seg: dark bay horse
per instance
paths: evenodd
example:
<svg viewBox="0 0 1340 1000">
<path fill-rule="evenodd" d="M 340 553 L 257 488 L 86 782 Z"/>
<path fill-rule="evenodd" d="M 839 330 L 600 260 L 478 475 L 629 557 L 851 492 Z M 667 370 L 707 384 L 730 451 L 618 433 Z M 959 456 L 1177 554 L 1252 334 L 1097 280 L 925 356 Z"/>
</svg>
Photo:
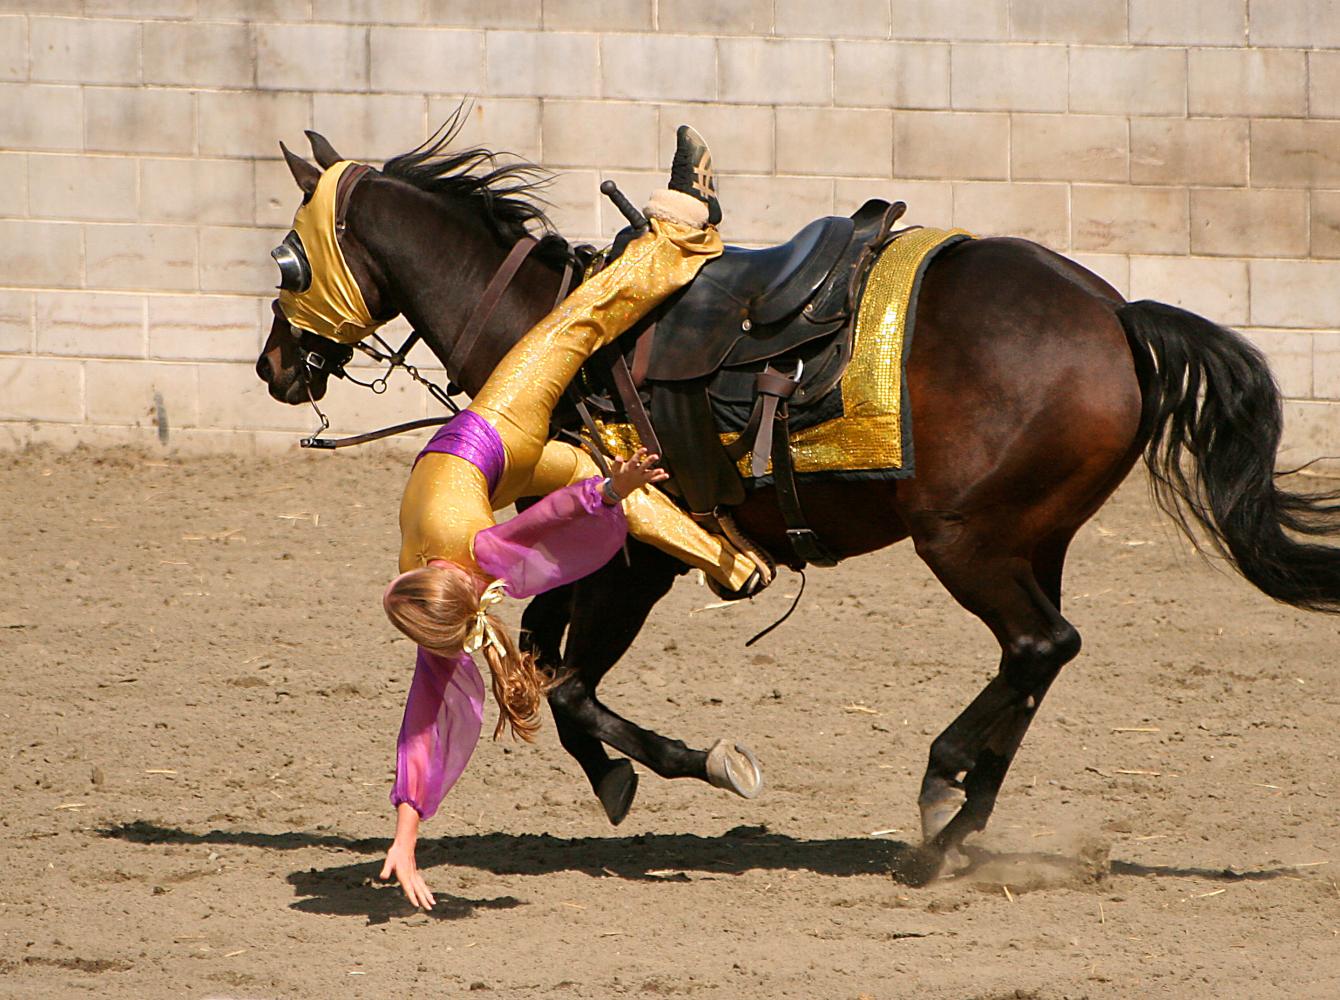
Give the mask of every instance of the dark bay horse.
<svg viewBox="0 0 1340 1000">
<path fill-rule="evenodd" d="M 1008 769 L 1041 701 L 1063 666 L 1080 652 L 1080 634 L 1061 614 L 1062 573 L 1068 546 L 1077 529 L 1098 510 L 1143 454 L 1158 500 L 1192 539 L 1204 538 L 1255 586 L 1278 601 L 1323 612 L 1340 612 L 1340 550 L 1304 538 L 1340 535 L 1340 493 L 1298 494 L 1281 487 L 1273 470 L 1283 422 L 1280 395 L 1262 356 L 1239 335 L 1191 313 L 1154 302 L 1128 303 L 1101 278 L 1042 246 L 1017 238 L 987 238 L 960 243 L 941 254 L 928 270 L 916 305 L 916 335 L 907 369 L 918 467 L 914 479 L 866 483 L 802 482 L 801 495 L 811 526 L 836 555 L 849 558 L 908 538 L 950 594 L 989 627 L 1001 647 L 998 672 L 932 745 L 919 799 L 923 833 L 922 878 L 968 835 L 985 827 Z M 526 227 L 548 223 L 534 198 L 537 169 L 525 164 L 500 166 L 486 150 L 447 151 L 450 133 L 369 173 L 350 196 L 341 247 L 374 318 L 404 315 L 444 364 L 472 306 Z M 655 550 L 634 544 L 630 565 L 618 558 L 577 586 L 535 599 L 523 621 L 541 658 L 572 671 L 549 698 L 562 744 L 580 763 L 613 822 L 624 818 L 637 780 L 628 759 L 610 759 L 606 745 L 663 776 L 707 778 L 706 753 L 637 726 L 600 703 L 595 690 L 684 568 Z M 572 250 L 552 232 L 519 270 L 484 331 L 486 361 L 477 372 L 448 372 L 469 393 L 506 347 L 550 309 Z M 326 376 L 303 365 L 294 332 L 278 311 L 256 369 L 276 399 L 298 405 L 325 393 Z M 785 552 L 785 527 L 770 487 L 756 490 L 735 513 L 740 528 L 771 551 Z M 302 191 L 311 193 L 322 170 L 284 149 L 291 170 Z M 326 139 L 307 133 L 322 169 L 340 159 Z"/>
</svg>

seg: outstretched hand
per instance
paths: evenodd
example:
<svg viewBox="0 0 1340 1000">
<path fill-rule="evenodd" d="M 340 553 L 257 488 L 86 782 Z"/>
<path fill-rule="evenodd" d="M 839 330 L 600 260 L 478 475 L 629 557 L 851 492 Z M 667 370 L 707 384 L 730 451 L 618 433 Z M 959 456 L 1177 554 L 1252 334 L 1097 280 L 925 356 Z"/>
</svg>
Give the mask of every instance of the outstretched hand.
<svg viewBox="0 0 1340 1000">
<path fill-rule="evenodd" d="M 656 467 L 660 456 L 648 453 L 646 447 L 640 447 L 629 459 L 615 459 L 611 462 L 609 478 L 614 492 L 621 498 L 625 498 L 641 487 L 668 479 L 670 474 L 662 468 Z"/>
<path fill-rule="evenodd" d="M 381 880 L 397 879 L 401 890 L 412 905 L 430 911 L 435 903 L 435 899 L 417 869 L 414 844 L 396 840 L 388 851 L 384 865 L 379 876 Z"/>
<path fill-rule="evenodd" d="M 432 909 L 436 901 L 417 868 L 415 853 L 420 817 L 414 806 L 407 802 L 397 804 L 396 833 L 379 876 L 381 880 L 397 879 L 402 891 L 411 904 L 426 910 Z"/>
</svg>

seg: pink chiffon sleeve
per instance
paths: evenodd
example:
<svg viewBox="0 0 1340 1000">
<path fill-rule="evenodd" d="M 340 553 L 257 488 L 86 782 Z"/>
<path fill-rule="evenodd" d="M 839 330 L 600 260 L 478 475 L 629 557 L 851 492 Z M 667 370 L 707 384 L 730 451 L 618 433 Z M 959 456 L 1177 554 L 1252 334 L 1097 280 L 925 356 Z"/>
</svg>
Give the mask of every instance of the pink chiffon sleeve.
<svg viewBox="0 0 1340 1000">
<path fill-rule="evenodd" d="M 599 569 L 617 553 L 627 534 L 627 522 L 621 505 L 606 505 L 600 497 L 601 478 L 595 477 L 558 489 L 513 519 L 481 531 L 474 538 L 474 556 L 481 569 L 492 577 L 505 580 L 509 597 L 526 598 L 579 579 Z"/>
<path fill-rule="evenodd" d="M 396 779 L 391 795 L 392 805 L 409 802 L 424 820 L 433 816 L 444 797 L 463 772 L 477 744 L 482 724 L 484 686 L 479 672 L 469 655 L 447 658 L 420 648 L 397 745 Z"/>
</svg>

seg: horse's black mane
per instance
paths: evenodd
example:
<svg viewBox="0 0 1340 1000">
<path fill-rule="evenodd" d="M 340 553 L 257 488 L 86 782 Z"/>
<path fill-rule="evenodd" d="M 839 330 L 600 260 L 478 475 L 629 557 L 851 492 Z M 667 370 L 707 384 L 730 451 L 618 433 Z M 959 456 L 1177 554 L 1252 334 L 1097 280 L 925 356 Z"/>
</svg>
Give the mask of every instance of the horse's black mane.
<svg viewBox="0 0 1340 1000">
<path fill-rule="evenodd" d="M 541 241 L 534 254 L 554 266 L 580 262 L 574 248 L 558 234 L 544 207 L 542 192 L 552 180 L 552 175 L 540 166 L 507 153 L 508 162 L 501 162 L 499 154 L 482 147 L 447 151 L 465 123 L 465 105 L 461 105 L 420 147 L 386 161 L 381 172 L 439 197 L 472 204 L 503 245 L 509 246 L 534 228 Z"/>
</svg>

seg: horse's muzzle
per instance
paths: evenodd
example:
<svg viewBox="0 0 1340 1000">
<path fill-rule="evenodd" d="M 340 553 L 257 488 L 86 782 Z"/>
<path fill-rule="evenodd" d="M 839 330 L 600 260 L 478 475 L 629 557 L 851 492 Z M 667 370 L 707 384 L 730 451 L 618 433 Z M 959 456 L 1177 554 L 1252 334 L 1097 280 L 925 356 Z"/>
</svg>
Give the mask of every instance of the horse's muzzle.
<svg viewBox="0 0 1340 1000">
<path fill-rule="evenodd" d="M 299 405 L 321 400 L 326 393 L 328 381 L 325 372 L 307 370 L 305 379 L 299 367 L 277 372 L 268 354 L 260 355 L 255 366 L 256 375 L 266 384 L 269 395 L 277 401 L 291 405 Z"/>
</svg>

